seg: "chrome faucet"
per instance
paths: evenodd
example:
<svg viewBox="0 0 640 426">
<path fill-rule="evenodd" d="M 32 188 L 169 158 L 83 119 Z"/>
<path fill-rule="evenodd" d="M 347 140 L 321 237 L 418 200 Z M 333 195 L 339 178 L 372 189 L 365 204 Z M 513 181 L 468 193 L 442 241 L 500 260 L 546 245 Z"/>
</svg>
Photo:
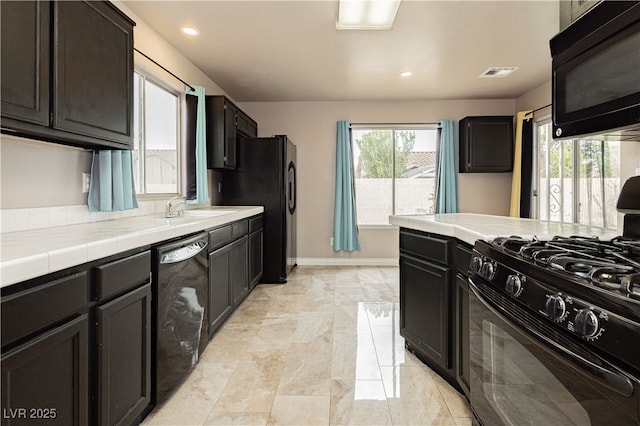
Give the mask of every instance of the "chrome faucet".
<svg viewBox="0 0 640 426">
<path fill-rule="evenodd" d="M 184 210 L 177 208 L 181 205 L 186 205 L 185 200 L 181 200 L 175 203 L 172 202 L 180 197 L 177 196 L 167 201 L 165 208 L 165 218 L 171 218 L 181 216 Z"/>
</svg>

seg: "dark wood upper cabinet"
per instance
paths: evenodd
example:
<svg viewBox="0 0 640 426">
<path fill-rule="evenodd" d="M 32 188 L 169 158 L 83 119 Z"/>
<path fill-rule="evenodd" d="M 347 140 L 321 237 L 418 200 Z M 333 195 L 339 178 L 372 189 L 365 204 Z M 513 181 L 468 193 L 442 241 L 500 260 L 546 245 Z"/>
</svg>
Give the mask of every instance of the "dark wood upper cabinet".
<svg viewBox="0 0 640 426">
<path fill-rule="evenodd" d="M 228 168 L 232 169 L 236 168 L 236 142 L 237 138 L 235 130 L 237 126 L 237 109 L 232 103 L 225 103 L 224 118 L 224 139 L 223 164 L 223 168 Z"/>
<path fill-rule="evenodd" d="M 241 110 L 238 110 L 237 115 L 236 130 L 240 135 L 248 137 L 257 137 L 257 123 Z"/>
<path fill-rule="evenodd" d="M 50 63 L 50 3 L 35 1 L 2 1 L 0 5 L 1 33 L 1 105 L 2 116 L 44 126 L 49 125 Z"/>
<path fill-rule="evenodd" d="M 207 163 L 209 169 L 234 169 L 237 167 L 236 160 L 236 145 L 239 138 L 246 137 L 257 137 L 257 123 L 224 96 L 206 96 L 206 103 L 207 129 Z"/>
<path fill-rule="evenodd" d="M 513 171 L 513 116 L 476 116 L 463 118 L 459 124 L 459 171 L 463 173 L 476 172 L 493 173 Z"/>
<path fill-rule="evenodd" d="M 132 145 L 133 129 L 133 29 L 132 22 L 109 4 L 102 2 L 61 1 L 54 4 L 54 119 L 53 126 L 57 129 L 128 145 Z"/>
<path fill-rule="evenodd" d="M 2 72 L 2 132 L 54 142 L 96 149 L 133 148 L 133 22 L 108 1 L 43 1 L 39 2 L 2 2 L 1 54 Z"/>
</svg>

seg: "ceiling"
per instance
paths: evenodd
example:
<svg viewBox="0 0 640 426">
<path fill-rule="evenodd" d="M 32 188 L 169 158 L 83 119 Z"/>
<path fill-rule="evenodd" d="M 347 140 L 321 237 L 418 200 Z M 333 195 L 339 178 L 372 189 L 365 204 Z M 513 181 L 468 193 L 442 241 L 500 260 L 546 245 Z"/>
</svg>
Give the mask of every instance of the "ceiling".
<svg viewBox="0 0 640 426">
<path fill-rule="evenodd" d="M 261 101 L 317 101 L 483 99 L 515 98 L 550 80 L 551 62 L 548 41 L 559 31 L 558 1 L 402 1 L 392 30 L 340 31 L 335 28 L 339 2 L 330 0 L 262 1 L 168 1 L 136 0 L 122 2 L 199 68 L 238 102 Z M 478 78 L 487 68 L 492 67 L 520 67 L 506 78 Z M 185 26 L 197 27 L 199 36 L 187 36 L 180 31 Z M 401 77 L 400 73 L 408 70 L 413 72 L 412 77 Z"/>
</svg>

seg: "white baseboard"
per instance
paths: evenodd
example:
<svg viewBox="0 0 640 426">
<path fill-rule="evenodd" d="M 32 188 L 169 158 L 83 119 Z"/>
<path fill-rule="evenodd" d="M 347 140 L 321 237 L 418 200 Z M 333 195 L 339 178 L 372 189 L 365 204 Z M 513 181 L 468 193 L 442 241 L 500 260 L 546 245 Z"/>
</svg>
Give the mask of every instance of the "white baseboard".
<svg viewBox="0 0 640 426">
<path fill-rule="evenodd" d="M 399 262 L 399 258 L 357 258 L 297 258 L 297 264 L 300 266 L 398 266 Z"/>
</svg>

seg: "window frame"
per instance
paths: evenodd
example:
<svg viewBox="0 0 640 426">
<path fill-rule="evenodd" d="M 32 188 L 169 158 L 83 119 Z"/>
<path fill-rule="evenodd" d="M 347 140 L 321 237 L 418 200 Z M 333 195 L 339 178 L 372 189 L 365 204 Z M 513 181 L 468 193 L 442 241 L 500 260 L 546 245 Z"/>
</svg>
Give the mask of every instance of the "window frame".
<svg viewBox="0 0 640 426">
<path fill-rule="evenodd" d="M 169 81 L 150 68 L 136 62 L 134 69 L 134 80 L 137 74 L 142 77 L 140 92 L 144 100 L 144 84 L 145 80 L 151 83 L 173 95 L 177 98 L 176 112 L 177 124 L 176 134 L 177 138 L 176 147 L 176 192 L 148 193 L 146 181 L 146 144 L 144 150 L 140 148 L 142 166 L 140 171 L 141 173 L 141 182 L 144 192 L 136 192 L 136 197 L 141 200 L 150 200 L 165 199 L 169 197 L 183 196 L 184 192 L 183 186 L 185 165 L 184 164 L 184 133 L 186 129 L 184 121 L 185 117 L 184 111 L 186 100 L 186 95 L 184 89 L 180 86 Z M 141 143 L 145 141 L 146 129 L 146 124 L 144 118 L 144 107 L 139 112 L 138 120 L 140 121 L 142 134 Z"/>
<path fill-rule="evenodd" d="M 571 141 L 572 159 L 571 184 L 572 200 L 571 222 L 562 221 L 561 223 L 566 223 L 590 226 L 601 226 L 605 229 L 620 229 L 621 225 L 620 218 L 618 214 L 616 224 L 607 223 L 607 218 L 603 211 L 603 225 L 596 225 L 580 222 L 581 208 L 581 200 L 579 194 L 581 194 L 581 185 L 580 172 L 581 168 L 580 159 L 580 146 L 582 139 L 576 138 L 567 140 Z M 538 129 L 542 126 L 550 125 L 549 140 L 553 141 L 553 136 L 551 132 L 552 119 L 551 115 L 545 115 L 534 119 L 533 159 L 532 164 L 534 175 L 532 178 L 532 191 L 531 195 L 532 215 L 533 218 L 540 219 L 540 179 L 539 150 L 540 146 L 539 133 Z M 551 221 L 549 212 L 547 212 L 547 219 L 542 219 Z M 561 157 L 561 167 L 564 162 Z M 603 198 L 602 203 L 607 202 Z M 563 213 L 560 217 L 564 217 Z"/>
<path fill-rule="evenodd" d="M 439 123 L 417 123 L 413 124 L 401 123 L 383 123 L 367 124 L 351 123 L 351 130 L 350 134 L 353 160 L 355 160 L 354 149 L 356 143 L 353 134 L 353 130 L 387 130 L 392 132 L 392 140 L 393 148 L 391 162 L 392 160 L 392 174 L 391 178 L 392 182 L 391 197 L 391 215 L 396 215 L 396 151 L 397 145 L 396 132 L 404 130 L 408 131 L 415 130 L 431 130 L 436 132 L 436 141 L 434 179 L 435 180 L 437 175 L 438 155 L 440 143 L 439 136 Z M 395 227 L 395 225 L 382 223 L 360 224 L 356 211 L 356 220 L 358 228 L 365 229 L 386 229 Z M 356 209 L 358 204 L 358 195 L 356 191 L 355 195 L 356 201 Z M 355 172 L 355 164 L 352 164 L 354 168 Z M 355 174 L 354 176 L 354 185 L 355 183 Z M 434 199 L 434 208 L 435 206 L 435 197 Z"/>
</svg>

